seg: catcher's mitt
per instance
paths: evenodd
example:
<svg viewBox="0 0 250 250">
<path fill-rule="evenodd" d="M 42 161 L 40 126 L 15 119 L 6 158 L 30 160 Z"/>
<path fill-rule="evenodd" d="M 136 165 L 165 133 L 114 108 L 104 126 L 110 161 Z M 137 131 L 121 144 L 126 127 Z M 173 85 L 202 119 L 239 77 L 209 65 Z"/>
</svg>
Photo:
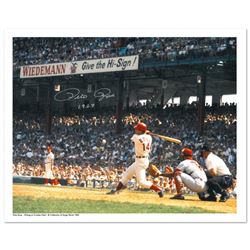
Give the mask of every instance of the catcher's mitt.
<svg viewBox="0 0 250 250">
<path fill-rule="evenodd" d="M 157 165 L 150 164 L 149 169 L 148 167 L 148 172 L 151 176 L 156 177 L 160 176 L 161 174 L 160 170 L 155 166 Z"/>
<path fill-rule="evenodd" d="M 173 172 L 173 168 L 172 167 L 167 165 L 165 169 L 165 173 L 172 173 Z"/>
</svg>

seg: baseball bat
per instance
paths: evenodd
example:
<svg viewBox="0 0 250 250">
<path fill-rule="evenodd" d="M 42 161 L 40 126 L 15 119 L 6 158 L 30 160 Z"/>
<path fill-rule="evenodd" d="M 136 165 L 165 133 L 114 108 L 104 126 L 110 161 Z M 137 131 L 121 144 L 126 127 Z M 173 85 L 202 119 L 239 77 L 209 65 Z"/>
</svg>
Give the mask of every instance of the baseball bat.
<svg viewBox="0 0 250 250">
<path fill-rule="evenodd" d="M 150 135 L 158 137 L 165 140 L 179 144 L 181 144 L 181 140 L 174 138 L 169 137 L 157 134 L 150 132 L 147 133 L 150 134 Z"/>
</svg>

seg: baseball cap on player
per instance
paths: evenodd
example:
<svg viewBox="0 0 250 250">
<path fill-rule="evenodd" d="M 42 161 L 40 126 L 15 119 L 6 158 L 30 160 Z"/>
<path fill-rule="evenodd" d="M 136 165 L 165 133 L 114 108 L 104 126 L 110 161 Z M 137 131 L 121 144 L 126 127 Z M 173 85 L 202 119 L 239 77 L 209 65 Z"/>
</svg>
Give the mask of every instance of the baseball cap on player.
<svg viewBox="0 0 250 250">
<path fill-rule="evenodd" d="M 203 146 L 200 151 L 200 156 L 203 157 L 203 153 L 206 152 L 211 152 L 208 146 L 207 145 L 203 145 Z"/>
<path fill-rule="evenodd" d="M 146 132 L 147 130 L 147 125 L 144 123 L 138 123 L 135 127 L 134 125 L 134 129 L 139 131 Z"/>
<path fill-rule="evenodd" d="M 187 148 L 183 148 L 181 151 L 181 155 L 186 156 L 192 156 L 193 153 L 191 149 Z"/>
</svg>

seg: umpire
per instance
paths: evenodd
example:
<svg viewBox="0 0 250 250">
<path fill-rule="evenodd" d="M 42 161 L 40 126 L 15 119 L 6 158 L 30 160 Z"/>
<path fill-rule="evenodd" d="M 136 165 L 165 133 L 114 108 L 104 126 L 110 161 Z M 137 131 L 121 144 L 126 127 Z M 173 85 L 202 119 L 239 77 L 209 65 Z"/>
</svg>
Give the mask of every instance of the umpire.
<svg viewBox="0 0 250 250">
<path fill-rule="evenodd" d="M 204 145 L 201 150 L 201 157 L 203 157 L 205 161 L 205 165 L 207 169 L 208 173 L 208 178 L 209 176 L 207 183 L 209 196 L 204 200 L 209 201 L 217 201 L 216 194 L 220 194 L 221 195 L 220 200 L 220 202 L 225 202 L 230 197 L 226 189 L 232 186 L 233 182 L 233 177 L 225 163 L 222 159 L 213 153 L 212 153 L 208 147 L 208 146 Z"/>
</svg>

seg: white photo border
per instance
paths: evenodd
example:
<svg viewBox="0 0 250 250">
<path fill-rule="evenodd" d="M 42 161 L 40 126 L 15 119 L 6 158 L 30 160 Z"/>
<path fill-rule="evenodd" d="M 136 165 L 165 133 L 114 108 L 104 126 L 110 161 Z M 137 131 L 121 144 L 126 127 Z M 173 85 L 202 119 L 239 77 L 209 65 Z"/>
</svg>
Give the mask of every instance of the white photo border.
<svg viewBox="0 0 250 250">
<path fill-rule="evenodd" d="M 149 29 L 141 29 L 11 29 L 5 30 L 4 39 L 4 137 L 4 149 L 3 153 L 4 157 L 4 218 L 6 222 L 191 222 L 247 222 L 247 194 L 246 189 L 247 179 L 246 152 L 247 148 L 246 127 L 247 112 L 246 107 L 246 98 L 247 94 L 246 81 L 246 29 Z M 12 175 L 12 151 L 13 103 L 13 67 L 12 58 L 13 60 L 12 41 L 13 37 L 143 37 L 141 36 L 152 37 L 237 37 L 237 135 L 237 214 L 137 214 L 94 214 L 64 215 L 52 216 L 48 215 L 44 216 L 33 214 L 21 214 L 18 216 L 13 215 L 13 192 L 12 188 L 13 184 Z"/>
</svg>

